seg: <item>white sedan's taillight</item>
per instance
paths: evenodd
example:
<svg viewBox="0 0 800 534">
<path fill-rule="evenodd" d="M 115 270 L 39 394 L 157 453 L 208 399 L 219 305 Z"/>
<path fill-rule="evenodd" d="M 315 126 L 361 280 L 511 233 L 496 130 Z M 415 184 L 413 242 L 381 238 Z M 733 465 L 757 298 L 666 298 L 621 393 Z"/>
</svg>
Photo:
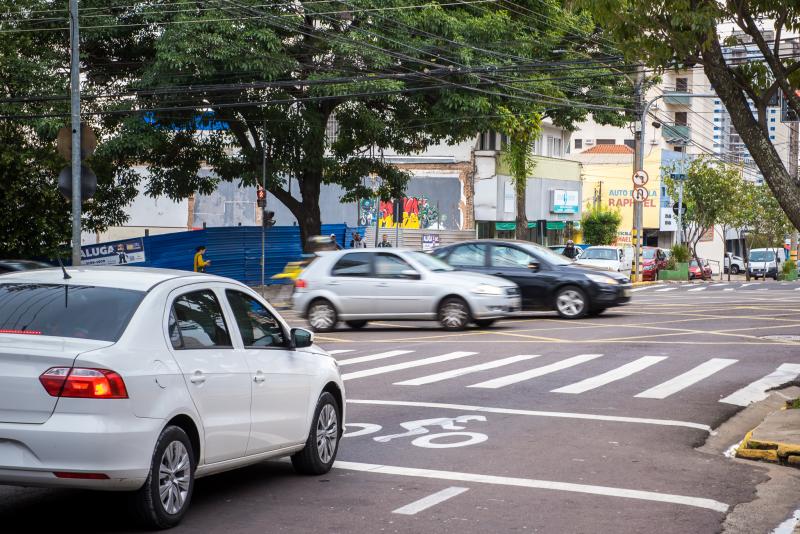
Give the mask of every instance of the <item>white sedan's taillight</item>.
<svg viewBox="0 0 800 534">
<path fill-rule="evenodd" d="M 65 367 L 53 367 L 44 372 L 39 379 L 46 391 L 53 397 L 77 398 L 124 399 L 128 398 L 127 389 L 121 376 L 113 371 L 102 369 L 76 368 Z"/>
</svg>

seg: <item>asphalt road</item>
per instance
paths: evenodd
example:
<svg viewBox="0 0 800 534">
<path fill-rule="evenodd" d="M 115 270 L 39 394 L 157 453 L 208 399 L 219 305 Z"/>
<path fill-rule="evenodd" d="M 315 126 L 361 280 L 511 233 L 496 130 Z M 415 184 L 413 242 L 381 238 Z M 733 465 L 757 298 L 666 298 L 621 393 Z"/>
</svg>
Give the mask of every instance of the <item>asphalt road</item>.
<svg viewBox="0 0 800 534">
<path fill-rule="evenodd" d="M 342 443 L 336 468 L 324 477 L 297 477 L 287 462 L 271 462 L 198 481 L 192 509 L 176 533 L 354 532 L 392 532 L 699 533 L 718 533 L 728 510 L 755 497 L 755 485 L 767 479 L 765 467 L 696 451 L 714 429 L 748 403 L 764 397 L 764 391 L 800 376 L 800 285 L 767 281 L 638 287 L 631 304 L 582 321 L 564 321 L 551 314 L 536 314 L 497 323 L 492 329 L 447 333 L 428 323 L 375 323 L 360 331 L 345 329 L 316 338 L 340 360 L 348 391 L 348 432 Z M 122 502 L 113 495 L 73 491 L 0 487 L 0 532 L 130 532 Z M 753 524 L 751 533 L 770 532 L 776 525 Z"/>
</svg>

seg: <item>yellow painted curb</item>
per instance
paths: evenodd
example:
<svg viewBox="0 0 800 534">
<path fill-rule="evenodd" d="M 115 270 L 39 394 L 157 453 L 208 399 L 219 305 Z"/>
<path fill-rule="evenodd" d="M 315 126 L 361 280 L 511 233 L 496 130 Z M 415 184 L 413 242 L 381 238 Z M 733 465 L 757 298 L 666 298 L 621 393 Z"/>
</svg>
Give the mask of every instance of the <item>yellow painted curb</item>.
<svg viewBox="0 0 800 534">
<path fill-rule="evenodd" d="M 769 461 L 777 463 L 785 463 L 793 466 L 800 467 L 800 444 L 793 444 L 752 439 L 753 431 L 749 431 L 745 436 L 740 445 L 736 451 L 736 457 L 745 459 Z"/>
<path fill-rule="evenodd" d="M 779 460 L 776 450 L 763 450 L 742 448 L 740 447 L 736 453 L 736 458 L 741 458 L 755 460 L 764 460 L 777 463 Z"/>
</svg>

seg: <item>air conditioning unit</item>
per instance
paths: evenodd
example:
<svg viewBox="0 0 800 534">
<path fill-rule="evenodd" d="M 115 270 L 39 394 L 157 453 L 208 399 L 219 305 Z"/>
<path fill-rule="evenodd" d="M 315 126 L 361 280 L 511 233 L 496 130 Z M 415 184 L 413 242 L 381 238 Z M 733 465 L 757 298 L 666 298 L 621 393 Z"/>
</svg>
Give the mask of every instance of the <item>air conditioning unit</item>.
<svg viewBox="0 0 800 534">
<path fill-rule="evenodd" d="M 584 144 L 587 146 L 591 146 L 595 144 L 595 141 L 592 139 L 584 139 Z"/>
</svg>

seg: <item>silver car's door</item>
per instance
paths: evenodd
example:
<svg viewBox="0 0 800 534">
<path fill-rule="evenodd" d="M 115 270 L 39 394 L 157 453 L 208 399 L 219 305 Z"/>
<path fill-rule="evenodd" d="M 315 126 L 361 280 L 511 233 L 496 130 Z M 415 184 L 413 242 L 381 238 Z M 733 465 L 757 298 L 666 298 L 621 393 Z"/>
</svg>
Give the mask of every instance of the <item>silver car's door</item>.
<svg viewBox="0 0 800 534">
<path fill-rule="evenodd" d="M 341 315 L 347 317 L 363 317 L 368 318 L 375 317 L 377 310 L 375 288 L 375 282 L 372 269 L 372 259 L 375 253 L 367 252 L 349 252 L 339 257 L 332 267 L 330 272 L 323 282 L 323 287 L 338 296 L 338 310 Z"/>
<path fill-rule="evenodd" d="M 288 330 L 268 307 L 253 296 L 232 288 L 226 288 L 225 295 L 237 329 L 242 341 L 242 350 L 250 369 L 252 382 L 251 431 L 246 453 L 250 455 L 280 448 L 305 441 L 309 431 L 307 416 L 311 394 L 311 384 L 314 371 L 313 356 L 292 350 L 290 346 Z"/>
<path fill-rule="evenodd" d="M 203 448 L 206 464 L 245 456 L 250 430 L 251 374 L 244 355 L 233 347 L 229 328 L 220 305 L 220 296 L 209 286 L 190 286 L 174 292 L 170 297 L 168 315 L 168 331 L 173 355 L 180 368 L 203 425 L 205 440 Z"/>
<path fill-rule="evenodd" d="M 425 278 L 425 274 L 416 269 L 398 255 L 390 252 L 375 253 L 374 261 L 375 279 L 373 283 L 375 289 L 374 294 L 379 313 L 383 316 L 399 316 L 408 317 L 429 315 L 434 312 L 434 300 L 436 293 L 431 286 L 431 282 Z"/>
</svg>

